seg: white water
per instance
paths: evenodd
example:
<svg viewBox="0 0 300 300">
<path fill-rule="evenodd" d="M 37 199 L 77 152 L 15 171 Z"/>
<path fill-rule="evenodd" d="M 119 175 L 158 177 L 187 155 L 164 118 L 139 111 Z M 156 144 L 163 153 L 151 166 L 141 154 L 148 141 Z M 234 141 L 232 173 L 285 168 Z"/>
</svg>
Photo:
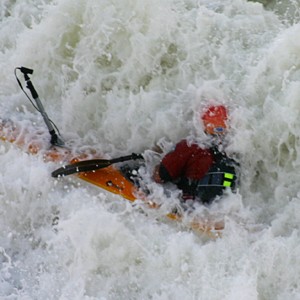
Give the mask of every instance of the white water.
<svg viewBox="0 0 300 300">
<path fill-rule="evenodd" d="M 238 194 L 226 196 L 221 205 L 211 209 L 227 216 L 225 232 L 221 240 L 208 240 L 184 228 L 158 220 L 163 211 L 150 212 L 147 216 L 120 198 L 70 178 L 58 182 L 49 176 L 58 165 L 51 163 L 45 164 L 40 156 L 29 156 L 12 145 L 0 145 L 0 299 L 7 299 L 242 299 L 247 300 L 300 299 L 300 192 L 300 38 L 300 0 L 262 1 L 268 6 L 244 0 L 125 0 L 121 1 L 93 0 L 15 0 L 0 0 L 0 7 L 0 116 L 17 119 L 21 122 L 35 122 L 41 129 L 46 126 L 20 90 L 13 73 L 15 67 L 25 66 L 35 70 L 31 78 L 49 115 L 58 126 L 66 140 L 72 140 L 76 147 L 90 145 L 108 157 L 147 151 L 149 173 L 158 159 L 149 150 L 158 142 L 167 149 L 186 135 L 204 137 L 197 116 L 200 108 L 214 98 L 229 106 L 231 114 L 230 150 L 240 154 L 241 186 Z M 153 194 L 167 205 L 175 199 L 163 196 L 161 187 L 150 183 Z M 53 228 L 52 219 L 59 214 L 59 224 Z"/>
</svg>

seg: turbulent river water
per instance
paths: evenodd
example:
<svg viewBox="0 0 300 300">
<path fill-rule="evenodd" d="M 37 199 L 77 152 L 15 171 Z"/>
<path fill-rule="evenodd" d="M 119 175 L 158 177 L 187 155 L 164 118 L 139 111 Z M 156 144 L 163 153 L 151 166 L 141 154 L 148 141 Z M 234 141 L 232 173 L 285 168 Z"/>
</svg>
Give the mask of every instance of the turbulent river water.
<svg viewBox="0 0 300 300">
<path fill-rule="evenodd" d="M 228 137 L 228 151 L 236 153 L 241 167 L 240 186 L 237 194 L 229 194 L 219 203 L 211 208 L 213 213 L 225 216 L 226 225 L 222 238 L 215 240 L 208 239 L 180 225 L 168 222 L 162 218 L 165 210 L 143 211 L 117 196 L 70 177 L 58 181 L 49 176 L 58 163 L 45 163 L 40 155 L 30 155 L 12 145 L 0 143 L 0 299 L 160 299 L 247 300 L 300 299 L 300 75 L 300 1 L 192 0 L 0 0 L 0 117 L 15 119 L 25 128 L 33 126 L 40 130 L 46 129 L 42 118 L 22 92 L 14 76 L 14 68 L 22 66 L 34 69 L 31 78 L 48 113 L 66 141 L 79 150 L 91 147 L 106 157 L 115 157 L 135 152 L 144 154 L 148 159 L 145 177 L 149 174 L 159 159 L 152 150 L 158 143 L 166 153 L 176 142 L 185 137 L 205 139 L 199 116 L 202 107 L 212 102 L 227 105 L 230 113 L 230 131 Z M 171 189 L 166 193 L 161 186 L 153 183 L 148 175 L 148 184 L 153 196 L 164 204 L 164 209 L 178 201 L 176 192 Z M 58 216 L 60 221 L 54 227 L 53 219 Z"/>
</svg>

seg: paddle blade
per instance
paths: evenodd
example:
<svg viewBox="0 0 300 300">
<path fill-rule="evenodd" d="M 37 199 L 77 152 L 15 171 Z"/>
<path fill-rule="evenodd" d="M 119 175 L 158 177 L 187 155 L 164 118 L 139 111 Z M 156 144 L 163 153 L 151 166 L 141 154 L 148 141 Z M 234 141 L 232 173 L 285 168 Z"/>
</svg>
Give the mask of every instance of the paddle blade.
<svg viewBox="0 0 300 300">
<path fill-rule="evenodd" d="M 99 159 L 93 159 L 95 160 L 90 160 L 77 162 L 73 164 L 67 165 L 64 166 L 52 172 L 51 176 L 56 178 L 56 177 L 69 175 L 77 173 L 84 172 L 92 171 L 110 166 L 113 163 L 109 160 Z"/>
<path fill-rule="evenodd" d="M 105 168 L 115 163 L 122 162 L 130 160 L 144 159 L 142 155 L 140 154 L 132 153 L 131 155 L 125 156 L 120 157 L 109 160 L 101 159 L 95 159 L 83 161 L 81 161 L 68 165 L 66 165 L 52 172 L 52 177 L 64 176 L 73 174 L 81 172 L 87 172 Z"/>
</svg>

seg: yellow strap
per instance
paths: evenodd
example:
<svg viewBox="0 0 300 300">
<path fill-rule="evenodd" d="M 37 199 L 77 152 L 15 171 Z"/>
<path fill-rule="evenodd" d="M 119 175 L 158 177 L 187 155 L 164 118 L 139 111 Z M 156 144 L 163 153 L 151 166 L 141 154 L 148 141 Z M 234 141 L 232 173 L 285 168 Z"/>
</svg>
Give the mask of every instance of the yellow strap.
<svg viewBox="0 0 300 300">
<path fill-rule="evenodd" d="M 230 187 L 232 184 L 232 182 L 228 181 L 224 181 L 223 184 L 224 187 Z"/>
<path fill-rule="evenodd" d="M 234 177 L 234 174 L 228 173 L 224 173 L 224 178 L 231 179 L 235 178 Z"/>
<path fill-rule="evenodd" d="M 224 178 L 231 180 L 233 180 L 234 176 L 234 174 L 228 173 L 224 173 Z M 223 186 L 226 187 L 231 187 L 232 183 L 232 181 L 224 180 L 223 182 Z"/>
</svg>

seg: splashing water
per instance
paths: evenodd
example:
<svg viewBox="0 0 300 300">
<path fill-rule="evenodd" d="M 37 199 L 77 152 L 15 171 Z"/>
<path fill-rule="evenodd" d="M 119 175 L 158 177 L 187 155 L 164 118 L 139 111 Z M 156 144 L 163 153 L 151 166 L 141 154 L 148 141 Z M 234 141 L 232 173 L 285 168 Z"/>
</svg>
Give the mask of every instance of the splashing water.
<svg viewBox="0 0 300 300">
<path fill-rule="evenodd" d="M 192 0 L 128 0 L 124 1 L 88 0 L 57 0 L 15 1 L 1 0 L 0 5 L 0 38 L 1 116 L 19 120 L 25 127 L 28 122 L 44 128 L 42 119 L 20 91 L 13 74 L 15 67 L 24 66 L 34 69 L 32 79 L 48 114 L 59 127 L 64 137 L 73 141 L 74 147 L 92 146 L 104 155 L 112 157 L 133 152 L 146 152 L 157 144 L 163 145 L 165 152 L 184 136 L 204 137 L 197 115 L 201 107 L 213 99 L 228 106 L 230 110 L 231 126 L 229 150 L 239 154 L 241 167 L 241 185 L 237 195 L 229 195 L 212 210 L 226 214 L 226 227 L 222 239 L 208 240 L 178 225 L 161 222 L 159 212 L 150 212 L 148 216 L 118 197 L 70 178 L 58 182 L 49 177 L 55 163 L 45 164 L 40 156 L 33 157 L 10 145 L 1 144 L 0 207 L 0 296 L 4 299 L 282 299 L 299 299 L 300 291 L 299 247 L 300 171 L 300 96 L 300 24 L 300 1 Z M 165 199 L 161 187 L 152 183 L 153 194 Z M 58 215 L 59 223 L 53 227 L 52 222 Z M 155 159 L 150 159 L 149 168 L 153 168 Z"/>
</svg>

